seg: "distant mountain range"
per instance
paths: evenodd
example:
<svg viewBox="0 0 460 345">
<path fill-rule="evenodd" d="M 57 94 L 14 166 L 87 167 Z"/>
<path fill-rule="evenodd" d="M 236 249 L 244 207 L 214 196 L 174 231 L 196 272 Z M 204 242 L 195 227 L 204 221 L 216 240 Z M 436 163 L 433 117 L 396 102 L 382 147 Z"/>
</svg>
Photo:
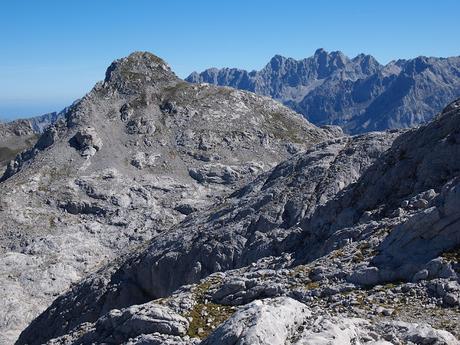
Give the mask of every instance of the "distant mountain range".
<svg viewBox="0 0 460 345">
<path fill-rule="evenodd" d="M 185 80 L 195 83 L 207 83 L 247 90 L 276 99 L 305 116 L 310 121 L 318 125 L 339 125 L 347 132 L 352 134 L 389 129 L 411 127 L 425 122 L 441 111 L 445 104 L 460 96 L 460 57 L 440 58 L 422 56 L 413 59 L 392 61 L 385 65 L 380 64 L 373 56 L 361 54 L 353 58 L 349 58 L 339 51 L 329 52 L 319 48 L 311 57 L 300 60 L 275 55 L 261 71 L 249 71 L 233 68 L 210 68 L 200 73 L 194 72 Z"/>
<path fill-rule="evenodd" d="M 42 133 L 49 125 L 53 124 L 61 117 L 65 114 L 67 108 L 65 108 L 65 109 L 59 112 L 53 112 L 38 116 L 27 119 L 31 124 L 31 126 L 35 132 L 40 133 Z"/>
</svg>

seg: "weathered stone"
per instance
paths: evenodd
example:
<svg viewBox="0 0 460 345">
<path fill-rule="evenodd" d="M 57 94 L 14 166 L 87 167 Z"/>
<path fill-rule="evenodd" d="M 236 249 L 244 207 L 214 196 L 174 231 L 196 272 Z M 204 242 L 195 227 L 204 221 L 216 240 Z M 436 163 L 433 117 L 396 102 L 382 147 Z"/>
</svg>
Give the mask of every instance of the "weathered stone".
<svg viewBox="0 0 460 345">
<path fill-rule="evenodd" d="M 102 141 L 99 137 L 94 127 L 87 127 L 78 131 L 69 141 L 70 145 L 81 152 L 81 155 L 85 157 L 89 157 L 93 156 L 96 152 L 100 150 L 102 146 Z"/>
</svg>

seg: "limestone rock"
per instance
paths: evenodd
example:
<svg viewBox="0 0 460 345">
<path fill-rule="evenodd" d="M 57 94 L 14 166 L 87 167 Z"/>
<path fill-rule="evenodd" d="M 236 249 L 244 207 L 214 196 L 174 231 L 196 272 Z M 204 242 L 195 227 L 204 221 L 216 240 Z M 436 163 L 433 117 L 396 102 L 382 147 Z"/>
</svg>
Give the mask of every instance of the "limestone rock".
<svg viewBox="0 0 460 345">
<path fill-rule="evenodd" d="M 281 345 L 286 343 L 303 323 L 303 319 L 311 315 L 311 313 L 306 306 L 294 300 L 287 298 L 280 298 L 271 300 L 259 300 L 251 303 L 241 310 L 236 313 L 227 321 L 209 336 L 206 340 L 201 343 L 204 345 L 229 345 L 237 343 L 243 345 L 250 344 L 259 345 L 264 344 Z"/>
<path fill-rule="evenodd" d="M 83 157 L 90 157 L 100 150 L 102 146 L 102 141 L 99 137 L 96 131 L 93 127 L 88 127 L 78 131 L 70 140 L 70 144 L 76 149 L 80 151 Z"/>
</svg>

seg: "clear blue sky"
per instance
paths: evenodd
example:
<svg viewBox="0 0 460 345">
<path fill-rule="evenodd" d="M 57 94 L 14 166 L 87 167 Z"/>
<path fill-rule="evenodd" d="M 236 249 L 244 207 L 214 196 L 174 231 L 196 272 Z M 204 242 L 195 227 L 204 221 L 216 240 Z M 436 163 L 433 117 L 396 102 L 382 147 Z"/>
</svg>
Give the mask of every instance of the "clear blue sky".
<svg viewBox="0 0 460 345">
<path fill-rule="evenodd" d="M 309 56 L 319 47 L 329 50 L 340 50 L 351 57 L 361 52 L 371 54 L 384 63 L 396 58 L 411 58 L 419 55 L 440 56 L 460 55 L 459 0 L 419 0 L 379 1 L 375 0 L 331 1 L 285 0 L 281 1 L 259 0 L 198 1 L 149 0 L 0 0 L 0 118 L 37 115 L 49 111 L 58 110 L 89 91 L 95 82 L 102 79 L 106 68 L 112 60 L 126 55 L 135 50 L 148 50 L 165 59 L 180 77 L 186 77 L 190 72 L 211 67 L 239 67 L 247 69 L 261 69 L 275 53 L 300 59 Z"/>
</svg>

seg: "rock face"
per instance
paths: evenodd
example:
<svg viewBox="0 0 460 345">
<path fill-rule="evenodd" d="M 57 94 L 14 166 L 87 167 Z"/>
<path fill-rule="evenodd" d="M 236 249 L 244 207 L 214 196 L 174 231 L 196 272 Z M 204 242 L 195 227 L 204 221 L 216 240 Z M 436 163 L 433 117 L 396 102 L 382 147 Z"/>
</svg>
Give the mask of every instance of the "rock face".
<svg viewBox="0 0 460 345">
<path fill-rule="evenodd" d="M 0 185 L 0 343 L 12 343 L 25 326 L 58 296 L 76 282 L 114 258 L 118 258 L 167 230 L 186 216 L 210 207 L 283 160 L 322 141 L 334 138 L 341 133 L 331 128 L 321 129 L 311 124 L 297 114 L 271 99 L 228 88 L 190 84 L 178 79 L 163 60 L 149 53 L 138 52 L 116 61 L 108 68 L 105 80 L 97 84 L 93 90 L 67 110 L 64 117 L 46 129 L 32 148 L 23 152 L 9 163 Z M 175 338 L 177 332 L 167 335 Z"/>
<path fill-rule="evenodd" d="M 432 122 L 417 129 L 328 139 L 291 157 L 233 192 L 211 207 L 193 212 L 170 229 L 153 237 L 148 245 L 135 249 L 88 276 L 58 298 L 22 332 L 17 344 L 66 343 L 73 344 L 84 343 L 82 339 L 114 339 L 131 344 L 152 343 L 259 344 L 354 344 L 358 343 L 381 344 L 459 344 L 460 326 L 460 242 L 458 220 L 458 176 L 460 169 L 459 157 L 460 100 L 452 103 Z M 166 324 L 182 324 L 185 331 L 170 332 L 171 325 L 162 330 L 129 326 L 137 332 L 120 333 L 114 328 L 101 328 L 101 322 L 113 316 L 121 320 L 144 319 L 147 310 L 155 310 L 163 305 L 166 318 L 150 317 Z"/>
<path fill-rule="evenodd" d="M 419 57 L 414 59 L 393 61 L 384 66 L 379 64 L 372 56 L 361 54 L 351 59 L 340 52 L 327 52 L 319 48 L 313 56 L 302 60 L 296 60 L 276 55 L 262 70 L 249 72 L 243 70 L 226 68 L 220 70 L 213 68 L 200 73 L 193 73 L 185 80 L 196 83 L 207 83 L 232 87 L 272 97 L 280 101 L 302 114 L 310 121 L 319 125 L 333 124 L 341 126 L 345 131 L 353 134 L 372 131 L 416 126 L 429 120 L 448 103 L 460 96 L 460 57 L 443 58 Z"/>
<path fill-rule="evenodd" d="M 249 304 L 243 309 L 234 314 L 231 318 L 210 335 L 211 336 L 201 343 L 204 345 L 230 345 L 235 344 L 236 339 L 240 345 L 247 345 L 252 344 L 257 345 L 266 344 L 281 345 L 286 343 L 287 339 L 291 338 L 298 328 L 302 324 L 304 319 L 311 316 L 311 312 L 307 309 L 305 305 L 289 298 L 279 298 L 279 299 L 256 301 Z"/>
</svg>

